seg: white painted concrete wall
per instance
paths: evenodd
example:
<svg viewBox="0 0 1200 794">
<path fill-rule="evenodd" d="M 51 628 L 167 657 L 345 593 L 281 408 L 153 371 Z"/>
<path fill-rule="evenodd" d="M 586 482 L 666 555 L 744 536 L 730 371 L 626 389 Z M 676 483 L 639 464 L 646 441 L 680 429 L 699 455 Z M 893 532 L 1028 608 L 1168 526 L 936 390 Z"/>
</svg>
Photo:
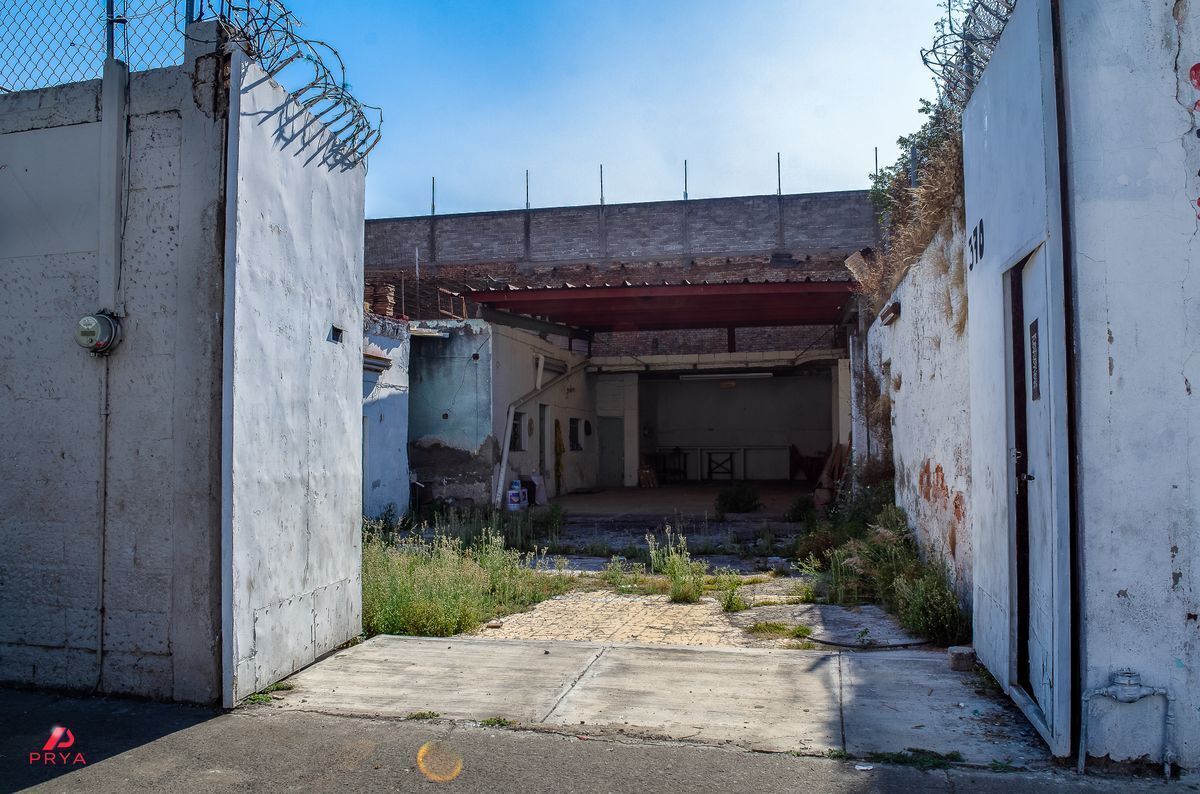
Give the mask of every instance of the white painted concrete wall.
<svg viewBox="0 0 1200 794">
<path fill-rule="evenodd" d="M 223 636 L 226 706 L 293 671 L 358 634 L 361 629 L 361 420 L 364 168 L 342 164 L 327 130 L 285 97 L 287 93 L 239 51 L 232 60 L 226 274 L 224 446 L 228 467 L 223 485 L 223 548 L 226 582 Z"/>
<path fill-rule="evenodd" d="M 1200 149 L 1196 106 L 1200 91 L 1187 74 L 1200 60 L 1200 6 L 1193 0 L 1174 3 L 1145 1 L 1093 4 L 1063 3 L 1063 68 L 1067 107 L 1066 130 L 1077 335 L 1079 517 L 1084 565 L 1083 644 L 1086 685 L 1104 685 L 1113 670 L 1128 666 L 1140 671 L 1146 684 L 1169 687 L 1179 699 L 1176 712 L 1180 759 L 1188 767 L 1200 766 L 1200 562 L 1200 302 L 1200 250 L 1197 200 L 1200 196 Z M 1161 744 L 1161 703 L 1116 706 L 1099 704 L 1091 721 L 1090 754 L 1117 758 L 1158 757 Z"/>
<path fill-rule="evenodd" d="M 364 321 L 364 351 L 386 356 L 392 365 L 384 371 L 363 370 L 363 514 L 369 517 L 377 517 L 391 506 L 402 516 L 409 510 L 410 480 L 408 455 L 410 335 L 406 322 L 368 313 Z"/>
<path fill-rule="evenodd" d="M 539 447 L 544 446 L 545 469 L 540 471 L 550 496 L 596 486 L 598 466 L 598 440 L 596 426 L 594 380 L 581 369 L 518 407 L 526 415 L 525 450 L 508 452 L 508 471 L 503 476 L 504 481 L 539 473 Z M 504 445 L 508 443 L 507 411 L 510 403 L 523 397 L 537 387 L 537 355 L 556 360 L 567 369 L 576 367 L 588 360 L 584 354 L 570 352 L 531 332 L 492 324 L 492 402 L 491 409 L 493 433 Z M 593 431 L 591 436 L 579 435 L 583 450 L 571 450 L 569 442 L 569 422 L 572 417 L 590 423 Z M 560 424 L 563 447 L 561 492 L 555 486 L 555 422 Z M 544 437 L 539 434 L 539 407 L 547 405 L 546 432 Z M 561 373 L 544 370 L 540 384 L 547 384 Z"/>
<path fill-rule="evenodd" d="M 1200 60 L 1200 35 L 1193 1 L 1169 4 L 1146 1 L 1117 4 L 1061 4 L 1064 163 L 1069 221 L 1068 281 L 1051 296 L 1072 313 L 1068 327 L 1074 340 L 1076 515 L 1081 573 L 1080 688 L 1104 685 L 1114 670 L 1132 666 L 1148 685 L 1169 687 L 1176 696 L 1177 759 L 1193 769 L 1200 761 L 1200 665 L 1197 589 L 1200 492 L 1193 469 L 1200 460 L 1200 411 L 1192 394 L 1198 343 L 1197 284 L 1191 271 L 1197 248 L 1200 148 L 1195 115 L 1200 88 L 1188 73 Z M 1045 80 L 1008 93 L 987 109 L 987 84 L 1051 67 L 1047 35 L 1026 44 L 1041 51 L 1016 51 L 1021 21 L 1037 16 L 1044 30 L 1048 3 L 1021 3 L 965 117 L 968 226 L 998 200 L 1011 211 L 988 214 L 987 252 L 971 276 L 970 347 L 976 577 L 976 645 L 983 659 L 1002 682 L 1010 673 L 1009 569 L 1009 539 L 1004 460 L 1008 442 L 995 418 L 1004 410 L 1004 302 L 1000 274 L 1043 238 L 1054 251 L 1058 213 L 1054 105 Z M 1161 757 L 1163 706 L 1154 700 L 1128 706 L 1101 701 L 1089 716 L 1089 754 L 1122 760 Z M 1073 751 L 1068 737 L 1055 739 L 1057 751 Z M 1055 488 L 1066 491 L 1070 480 L 1059 472 Z M 1053 382 L 1055 398 L 1065 395 L 1065 383 Z M 1138 108 L 1136 113 L 1113 113 L 1113 108 Z"/>
<path fill-rule="evenodd" d="M 970 404 L 966 334 L 956 328 L 967 310 L 962 222 L 958 214 L 947 220 L 918 262 L 911 267 L 887 303 L 900 302 L 900 316 L 886 327 L 876 318 L 868 330 L 867 342 L 872 370 L 892 400 L 892 452 L 895 469 L 896 503 L 904 509 L 924 551 L 944 559 L 952 571 L 960 596 L 967 605 L 971 599 L 973 564 L 969 510 L 971 483 Z"/>
<path fill-rule="evenodd" d="M 91 358 L 71 340 L 76 319 L 101 308 L 101 214 L 99 168 L 120 165 L 100 156 L 100 81 L 0 96 L 0 336 L 8 340 L 0 356 L 0 601 L 0 680 L 205 703 L 219 698 L 219 485 L 222 155 L 226 131 L 216 57 L 189 46 L 184 67 L 134 74 L 129 87 L 128 206 L 118 307 L 126 314 L 124 343 L 108 358 Z M 102 395 L 106 370 L 109 396 L 107 478 L 103 478 Z"/>
<path fill-rule="evenodd" d="M 1052 213 L 1057 212 L 1057 180 L 1047 169 L 1057 163 L 1049 2 L 1041 0 L 1019 3 L 963 117 L 966 222 L 968 235 L 982 221 L 985 226 L 985 253 L 974 262 L 968 253 L 968 352 L 970 379 L 972 492 L 969 504 L 974 561 L 973 640 L 980 659 L 1006 689 L 1016 684 L 1015 612 L 1014 483 L 1011 470 L 1010 351 L 1005 274 L 1040 245 L 1061 252 L 1061 236 L 1051 230 Z M 1039 726 L 1060 753 L 1070 752 L 1069 715 L 1059 712 L 1061 730 L 1052 735 L 1046 725 Z M 1059 693 L 1070 693 L 1069 664 L 1054 672 Z M 1055 585 L 1069 588 L 1069 565 L 1061 558 L 1055 562 L 1062 569 Z M 1069 633 L 1058 632 L 1058 647 L 1069 648 Z M 1058 617 L 1069 617 L 1069 595 Z M 1070 531 L 1060 524 L 1054 532 L 1061 537 Z M 1039 472 L 1042 477 L 1058 480 L 1053 472 Z M 1046 333 L 1061 345 L 1062 334 Z M 1063 453 L 1065 438 L 1053 440 Z M 1061 390 L 1061 373 L 1053 377 Z M 1061 273 L 1061 258 L 1052 265 Z M 1066 522 L 1065 511 L 1055 519 Z M 1060 487 L 1068 488 L 1065 475 Z"/>
</svg>

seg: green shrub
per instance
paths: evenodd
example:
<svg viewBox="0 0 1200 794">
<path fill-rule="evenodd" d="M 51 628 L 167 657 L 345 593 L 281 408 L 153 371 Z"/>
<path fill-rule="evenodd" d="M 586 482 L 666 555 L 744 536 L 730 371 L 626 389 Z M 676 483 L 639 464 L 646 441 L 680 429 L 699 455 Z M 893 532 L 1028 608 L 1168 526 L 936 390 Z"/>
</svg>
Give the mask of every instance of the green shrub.
<svg viewBox="0 0 1200 794">
<path fill-rule="evenodd" d="M 951 586 L 948 573 L 942 565 L 926 564 L 920 577 L 896 579 L 897 613 L 902 625 L 908 630 L 937 644 L 946 646 L 967 640 L 970 635 L 970 619 L 961 609 L 957 595 Z"/>
<path fill-rule="evenodd" d="M 605 563 L 600 574 L 600 578 L 611 587 L 615 589 L 621 589 L 627 585 L 627 564 L 619 556 L 613 556 L 609 562 Z"/>
<path fill-rule="evenodd" d="M 897 615 L 899 621 L 908 631 L 941 645 L 964 641 L 970 635 L 970 619 L 961 609 L 947 570 L 940 562 L 922 561 L 915 537 L 901 508 L 889 503 L 878 507 L 868 520 L 861 516 L 892 488 L 890 483 L 874 492 L 869 488 L 862 489 L 860 494 L 841 503 L 831 523 L 822 524 L 797 539 L 796 556 L 805 561 L 792 566 L 802 573 L 817 578 L 828 602 L 850 605 L 874 601 Z M 797 587 L 796 594 L 803 600 L 813 600 L 817 593 L 817 585 L 806 584 Z"/>
<path fill-rule="evenodd" d="M 723 611 L 728 612 L 735 612 L 747 609 L 749 605 L 741 595 L 739 591 L 743 583 L 742 576 L 736 571 L 728 567 L 718 569 L 715 573 L 715 586 Z"/>
<path fill-rule="evenodd" d="M 651 562 L 651 570 L 666 576 L 669 583 L 669 591 L 670 601 L 677 603 L 696 603 L 703 593 L 704 582 L 708 567 L 706 563 L 692 560 L 688 551 L 686 539 L 683 535 L 675 535 L 669 526 L 666 530 L 664 543 L 660 546 L 652 534 L 646 536 Z"/>
<path fill-rule="evenodd" d="M 364 533 L 362 570 L 363 582 L 363 624 L 366 634 L 406 634 L 424 636 L 448 636 L 467 631 L 496 616 L 522 610 L 546 598 L 566 591 L 571 585 L 571 577 L 547 571 L 545 559 L 506 548 L 502 536 L 489 529 L 469 544 L 458 538 L 438 533 L 429 541 L 414 535 L 393 546 L 368 532 Z"/>
<path fill-rule="evenodd" d="M 855 488 L 847 486 L 841 488 L 835 501 L 830 510 L 830 521 L 844 532 L 852 533 L 865 531 L 867 525 L 886 507 L 893 505 L 894 495 L 894 484 L 890 479 L 871 485 L 866 485 Z"/>
<path fill-rule="evenodd" d="M 617 556 L 613 556 L 609 562 L 605 564 L 600 573 L 600 578 L 616 591 L 642 591 L 647 584 L 645 575 L 646 571 L 645 565 L 641 563 L 631 563 Z M 654 587 L 648 588 L 653 591 Z"/>
<path fill-rule="evenodd" d="M 793 554 L 798 559 L 805 559 L 811 557 L 823 559 L 830 550 L 845 542 L 845 537 L 840 538 L 834 532 L 832 525 L 825 523 L 818 525 L 796 537 Z"/>
<path fill-rule="evenodd" d="M 784 514 L 784 520 L 793 523 L 801 523 L 812 526 L 816 519 L 816 509 L 814 501 L 811 495 L 800 495 Z"/>
<path fill-rule="evenodd" d="M 729 513 L 747 513 L 757 511 L 762 505 L 759 499 L 759 491 L 752 485 L 745 482 L 739 482 L 719 491 L 716 500 L 715 507 L 718 517 L 722 517 Z"/>
</svg>

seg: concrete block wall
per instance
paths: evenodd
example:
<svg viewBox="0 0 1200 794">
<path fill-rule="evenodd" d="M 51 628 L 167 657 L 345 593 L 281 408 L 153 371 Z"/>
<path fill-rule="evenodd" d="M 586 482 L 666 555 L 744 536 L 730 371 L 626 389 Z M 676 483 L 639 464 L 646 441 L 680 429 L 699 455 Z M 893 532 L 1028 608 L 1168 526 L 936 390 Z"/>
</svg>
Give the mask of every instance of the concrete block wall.
<svg viewBox="0 0 1200 794">
<path fill-rule="evenodd" d="M 223 167 L 226 121 L 220 86 L 220 58 L 189 49 L 184 67 L 132 74 L 129 87 L 128 205 L 118 306 L 101 306 L 105 277 L 101 236 L 100 169 L 117 165 L 99 153 L 103 118 L 100 81 L 0 96 L 0 200 L 0 332 L 13 343 L 0 352 L 0 443 L 6 450 L 0 469 L 0 680 L 198 702 L 216 701 L 220 686 L 219 453 Z M 124 313 L 124 341 L 110 358 L 91 358 L 71 340 L 77 318 L 105 307 Z"/>
<path fill-rule="evenodd" d="M 946 560 L 963 604 L 970 606 L 973 587 L 973 564 L 970 510 L 971 478 L 970 453 L 970 404 L 965 316 L 967 312 L 963 224 L 958 214 L 948 220 L 887 301 L 900 304 L 900 316 L 886 327 L 875 317 L 866 336 L 867 364 L 891 401 L 891 451 L 894 465 L 896 502 L 905 511 L 924 551 Z"/>
<path fill-rule="evenodd" d="M 842 263 L 848 253 L 876 244 L 876 214 L 864 190 L 832 193 L 747 197 L 571 207 L 367 221 L 365 233 L 367 284 L 399 284 L 397 310 L 422 319 L 440 318 L 437 306 L 438 286 L 455 291 L 505 284 L 517 286 L 633 282 L 756 280 L 842 280 L 850 278 Z M 600 334 L 595 345 L 610 354 L 618 352 L 651 353 L 654 339 L 660 348 L 683 346 L 690 352 L 724 352 L 728 346 L 725 331 L 704 330 L 682 333 Z M 739 333 L 739 349 L 785 349 L 807 334 L 805 329 L 746 330 Z M 414 253 L 420 256 L 422 281 L 419 292 L 415 281 Z"/>
<path fill-rule="evenodd" d="M 532 263 L 567 263 L 595 259 L 650 259 L 676 257 L 781 252 L 808 254 L 850 251 L 873 244 L 877 235 L 876 216 L 866 191 L 754 196 L 677 201 L 547 208 L 368 220 L 364 236 L 368 274 L 412 266 L 414 249 L 431 265 L 512 261 Z"/>
</svg>

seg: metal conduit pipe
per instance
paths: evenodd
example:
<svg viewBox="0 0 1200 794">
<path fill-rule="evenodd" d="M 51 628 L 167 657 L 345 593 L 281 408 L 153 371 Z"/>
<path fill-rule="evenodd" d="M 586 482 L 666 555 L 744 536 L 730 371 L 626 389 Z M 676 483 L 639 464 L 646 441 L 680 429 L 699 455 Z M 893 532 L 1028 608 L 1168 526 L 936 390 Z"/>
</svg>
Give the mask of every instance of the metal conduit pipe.
<svg viewBox="0 0 1200 794">
<path fill-rule="evenodd" d="M 1112 673 L 1109 686 L 1098 687 L 1085 691 L 1082 696 L 1080 735 L 1077 764 L 1077 772 L 1081 775 L 1085 773 L 1087 754 L 1088 724 L 1090 713 L 1090 702 L 1093 697 L 1108 697 L 1120 703 L 1131 704 L 1148 697 L 1161 696 L 1165 700 L 1164 737 L 1162 755 L 1164 776 L 1169 780 L 1174 759 L 1174 714 L 1175 698 L 1167 688 L 1142 686 L 1140 674 L 1129 668 L 1124 668 Z"/>
<path fill-rule="evenodd" d="M 504 428 L 510 432 L 516 409 L 550 389 L 588 366 L 588 361 L 585 360 L 569 369 L 565 372 L 549 381 L 542 386 L 534 389 L 510 403 L 506 412 L 506 421 Z M 510 440 L 506 434 L 502 442 L 502 455 L 494 495 L 494 501 L 497 506 L 501 506 L 504 492 L 504 486 L 506 481 Z"/>
</svg>

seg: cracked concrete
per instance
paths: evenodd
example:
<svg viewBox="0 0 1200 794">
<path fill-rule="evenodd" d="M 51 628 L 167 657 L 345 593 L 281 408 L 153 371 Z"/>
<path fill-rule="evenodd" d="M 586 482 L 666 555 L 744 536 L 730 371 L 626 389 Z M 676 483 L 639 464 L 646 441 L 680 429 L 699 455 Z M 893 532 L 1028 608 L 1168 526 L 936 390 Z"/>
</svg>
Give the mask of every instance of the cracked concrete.
<svg viewBox="0 0 1200 794">
<path fill-rule="evenodd" d="M 942 652 L 914 651 L 856 653 L 758 648 L 716 648 L 584 642 L 502 640 L 476 637 L 430 638 L 380 636 L 339 652 L 288 679 L 295 688 L 277 694 L 271 709 L 404 719 L 409 714 L 432 711 L 450 720 L 481 720 L 499 715 L 531 729 L 605 736 L 630 736 L 736 746 L 759 751 L 821 754 L 833 749 L 859 755 L 918 747 L 943 753 L 960 752 L 969 764 L 1010 763 L 1019 767 L 1044 767 L 1048 753 L 1013 707 L 972 673 L 952 673 Z"/>
</svg>

